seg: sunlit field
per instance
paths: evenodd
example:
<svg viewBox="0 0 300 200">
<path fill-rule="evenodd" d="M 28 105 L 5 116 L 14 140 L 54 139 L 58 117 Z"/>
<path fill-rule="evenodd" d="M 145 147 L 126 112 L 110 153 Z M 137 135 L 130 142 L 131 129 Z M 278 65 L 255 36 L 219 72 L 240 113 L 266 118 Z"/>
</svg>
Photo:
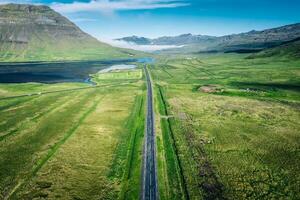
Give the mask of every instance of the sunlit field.
<svg viewBox="0 0 300 200">
<path fill-rule="evenodd" d="M 0 200 L 233 200 L 300 200 L 300 1 L 251 0 L 49 0 L 0 0 Z"/>
<path fill-rule="evenodd" d="M 0 85 L 2 97 L 36 92 L 57 91 L 53 93 L 43 94 L 1 100 L 0 149 L 0 180 L 1 199 L 8 197 L 15 199 L 49 198 L 54 199 L 96 199 L 137 198 L 140 178 L 141 153 L 144 124 L 144 82 L 137 80 L 129 83 L 124 80 L 122 85 L 117 85 L 113 82 L 119 81 L 113 77 L 106 81 L 106 86 L 101 86 L 101 81 L 97 87 L 84 84 L 30 84 Z M 84 88 L 79 90 L 64 91 L 65 89 Z"/>
<path fill-rule="evenodd" d="M 232 199 L 295 199 L 299 198 L 299 187 L 300 181 L 298 173 L 299 169 L 300 120 L 299 69 L 300 65 L 299 60 L 287 58 L 244 59 L 247 56 L 231 55 L 209 56 L 193 57 L 178 59 L 162 59 L 151 71 L 156 84 L 158 113 L 162 134 L 157 137 L 160 155 L 165 160 L 159 165 L 160 181 L 169 183 L 161 185 L 161 194 L 164 199 L 186 198 L 195 199 L 225 198 Z"/>
</svg>

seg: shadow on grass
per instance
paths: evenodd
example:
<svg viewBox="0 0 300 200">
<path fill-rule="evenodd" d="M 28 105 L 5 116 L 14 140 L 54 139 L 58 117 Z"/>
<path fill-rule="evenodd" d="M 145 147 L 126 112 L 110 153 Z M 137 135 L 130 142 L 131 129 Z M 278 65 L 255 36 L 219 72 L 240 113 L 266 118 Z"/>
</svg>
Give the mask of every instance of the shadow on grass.
<svg viewBox="0 0 300 200">
<path fill-rule="evenodd" d="M 291 90 L 295 91 L 300 92 L 300 83 L 267 83 L 249 82 L 231 82 L 230 85 L 235 87 L 242 88 L 248 88 L 254 90 L 276 90 L 278 89 Z"/>
</svg>

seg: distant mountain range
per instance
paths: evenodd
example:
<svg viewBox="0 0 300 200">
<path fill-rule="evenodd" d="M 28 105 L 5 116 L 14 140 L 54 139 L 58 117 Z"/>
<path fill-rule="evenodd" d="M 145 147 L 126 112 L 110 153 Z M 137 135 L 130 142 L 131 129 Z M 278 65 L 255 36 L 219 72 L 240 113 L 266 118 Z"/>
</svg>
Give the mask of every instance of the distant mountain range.
<svg viewBox="0 0 300 200">
<path fill-rule="evenodd" d="M 21 4 L 7 4 L 5 5 L 0 5 L 0 62 L 17 61 L 50 61 L 73 60 L 93 60 L 131 57 L 140 53 L 132 50 L 117 48 L 101 42 L 81 30 L 73 23 L 47 6 L 37 6 Z M 292 45 L 294 50 L 296 46 L 300 44 L 297 42 L 286 44 L 286 43 L 300 38 L 300 23 L 298 23 L 277 28 L 269 29 L 262 31 L 252 31 L 245 33 L 229 35 L 220 37 L 200 35 L 185 34 L 173 37 L 166 36 L 153 39 L 135 36 L 116 39 L 140 45 L 147 45 L 178 46 L 178 47 L 157 51 L 161 53 L 190 53 L 213 52 L 237 52 L 241 53 L 248 52 L 256 52 L 273 47 L 288 45 Z"/>
<path fill-rule="evenodd" d="M 73 23 L 47 6 L 40 6 L 12 4 L 5 5 L 0 5 L 0 61 L 45 61 L 68 60 L 97 59 L 112 58 L 120 58 L 132 56 L 132 51 L 116 48 L 100 42 L 91 36 L 81 30 Z"/>
<path fill-rule="evenodd" d="M 182 47 L 164 50 L 160 52 L 177 53 L 182 53 L 211 52 L 237 52 L 241 53 L 254 52 L 262 50 L 268 48 L 275 47 L 289 41 L 294 40 L 300 37 L 300 23 L 296 23 L 298 24 L 293 24 L 276 28 L 259 31 L 255 31 L 255 30 L 245 33 L 236 34 L 218 37 L 213 36 L 199 35 L 186 34 L 173 37 L 160 37 L 155 39 L 151 39 L 143 37 L 139 37 L 135 36 L 122 38 L 116 40 L 129 42 L 134 43 L 140 45 L 173 45 L 182 46 Z"/>
<path fill-rule="evenodd" d="M 183 34 L 183 35 L 176 36 L 170 37 L 172 36 L 168 36 L 160 37 L 155 39 L 151 39 L 143 37 L 134 36 L 121 38 L 115 40 L 121 41 L 124 41 L 133 43 L 139 45 L 179 45 L 177 46 L 183 45 L 199 43 L 202 41 L 204 41 L 217 38 L 217 37 L 212 36 L 198 35 L 187 34 Z"/>
</svg>

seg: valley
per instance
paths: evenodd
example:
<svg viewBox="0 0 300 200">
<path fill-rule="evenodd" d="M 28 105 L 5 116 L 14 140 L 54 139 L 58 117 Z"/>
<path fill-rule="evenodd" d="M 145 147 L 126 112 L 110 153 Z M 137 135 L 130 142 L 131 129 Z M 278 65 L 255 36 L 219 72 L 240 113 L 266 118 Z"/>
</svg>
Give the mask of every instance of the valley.
<svg viewBox="0 0 300 200">
<path fill-rule="evenodd" d="M 151 71 L 156 87 L 156 96 L 157 112 L 161 115 L 155 120 L 160 121 L 161 134 L 158 138 L 158 156 L 162 159 L 159 170 L 159 182 L 168 184 L 161 184 L 161 199 L 270 199 L 274 198 L 297 199 L 299 194 L 297 187 L 299 183 L 298 171 L 299 155 L 299 89 L 298 84 L 299 60 L 290 60 L 286 58 L 269 58 L 250 60 L 241 55 L 230 55 L 208 56 L 183 59 L 163 59 Z"/>
<path fill-rule="evenodd" d="M 121 37 L 125 31 L 136 31 L 142 35 L 144 29 L 149 31 L 146 19 L 157 9 L 181 9 L 192 5 L 182 1 L 90 1 L 32 2 L 34 6 L 29 4 L 0 3 L 0 200 L 147 200 L 258 200 L 280 199 L 295 200 L 300 199 L 300 41 L 300 23 L 294 23 L 267 29 L 219 36 L 183 34 L 177 36 L 143 37 L 134 36 Z M 82 30 L 66 16 L 71 18 L 87 30 L 106 32 L 116 24 L 119 29 L 110 31 L 108 36 L 121 35 L 117 41 L 138 45 L 168 45 L 172 48 L 144 52 L 110 45 L 100 41 Z M 183 19 L 195 19 L 183 13 L 179 13 L 180 20 L 172 20 L 169 24 L 186 23 Z M 158 19 L 163 21 L 169 12 L 160 13 Z M 143 24 L 139 28 L 127 18 Z M 190 21 L 182 27 L 195 28 Z M 156 27 L 154 32 L 164 28 L 159 22 Z M 165 33 L 177 34 L 175 28 Z"/>
<path fill-rule="evenodd" d="M 156 151 L 158 186 L 160 199 L 206 199 L 211 197 L 221 199 L 274 198 L 278 197 L 292 199 L 298 196 L 299 137 L 299 89 L 298 84 L 299 60 L 286 57 L 247 59 L 246 55 L 226 54 L 179 58 L 156 57 L 156 63 L 146 64 L 152 77 L 154 98 Z M 3 198 L 10 199 L 31 198 L 136 199 L 141 195 L 143 150 L 146 110 L 146 91 L 143 64 L 139 64 L 137 69 L 126 71 L 127 69 L 92 75 L 92 79 L 98 85 L 87 89 L 1 100 L 1 178 L 1 194 Z M 25 83 L 21 84 L 0 84 L 0 91 L 7 96 L 24 92 L 26 88 L 31 91 L 47 91 L 87 86 L 85 83 L 68 83 L 44 84 Z"/>
</svg>

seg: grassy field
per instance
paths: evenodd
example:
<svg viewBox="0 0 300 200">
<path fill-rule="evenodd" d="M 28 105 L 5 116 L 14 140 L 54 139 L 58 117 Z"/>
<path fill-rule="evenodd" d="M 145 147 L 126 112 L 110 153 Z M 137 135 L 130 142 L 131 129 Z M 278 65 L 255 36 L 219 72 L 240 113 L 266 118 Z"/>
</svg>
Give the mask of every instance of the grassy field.
<svg viewBox="0 0 300 200">
<path fill-rule="evenodd" d="M 299 92 L 300 60 L 285 57 L 246 59 L 247 55 L 219 54 L 219 55 L 183 56 L 165 58 L 157 56 L 157 62 L 149 66 L 154 84 L 155 99 L 158 176 L 160 199 L 299 199 L 300 141 L 300 96 Z M 14 84 L 0 84 L 0 98 L 26 94 L 27 96 L 0 100 L 0 199 L 139 199 L 141 185 L 141 167 L 145 125 L 146 89 L 142 69 L 125 70 L 94 74 L 91 80 L 98 85 L 94 86 L 81 83 L 42 84 L 38 83 Z M 84 88 L 79 90 L 71 89 Z"/>
<path fill-rule="evenodd" d="M 142 144 L 144 125 L 144 106 L 145 87 L 141 78 L 133 80 L 124 78 L 121 85 L 118 80 L 114 78 L 105 81 L 108 86 L 96 87 L 74 91 L 67 91 L 2 100 L 0 102 L 0 199 L 39 199 L 43 198 L 54 199 L 137 199 L 139 194 L 141 159 Z M 1 97 L 20 95 L 29 93 L 62 90 L 89 86 L 81 83 L 53 84 L 43 84 L 32 83 L 28 84 L 0 84 Z"/>
<path fill-rule="evenodd" d="M 89 85 L 82 83 L 66 83 L 52 84 L 32 83 L 26 83 L 22 84 L 1 84 L 0 87 L 0 98 L 6 97 L 15 96 L 26 94 L 30 94 L 42 92 L 46 92 L 53 91 L 71 89 L 79 88 L 84 87 L 88 87 Z"/>
<path fill-rule="evenodd" d="M 138 80 L 142 78 L 142 71 L 141 69 L 138 69 L 134 70 L 116 70 L 109 73 L 98 73 L 94 75 L 93 76 L 94 80 L 98 81 L 98 82 L 102 80 L 106 80 L 117 79 L 126 80 L 131 79 Z"/>
<path fill-rule="evenodd" d="M 161 160 L 159 164 L 159 174 L 160 182 L 168 183 L 160 185 L 162 199 L 277 199 L 299 199 L 300 169 L 300 134 L 300 110 L 300 60 L 283 57 L 274 58 L 246 59 L 245 56 L 231 54 L 207 55 L 182 58 L 159 59 L 152 69 L 152 76 L 156 84 L 157 111 L 160 124 L 157 137 L 158 143 L 158 155 Z"/>
</svg>

